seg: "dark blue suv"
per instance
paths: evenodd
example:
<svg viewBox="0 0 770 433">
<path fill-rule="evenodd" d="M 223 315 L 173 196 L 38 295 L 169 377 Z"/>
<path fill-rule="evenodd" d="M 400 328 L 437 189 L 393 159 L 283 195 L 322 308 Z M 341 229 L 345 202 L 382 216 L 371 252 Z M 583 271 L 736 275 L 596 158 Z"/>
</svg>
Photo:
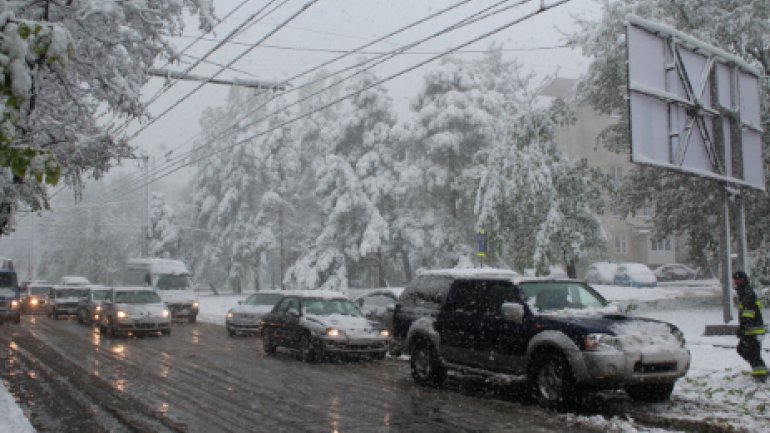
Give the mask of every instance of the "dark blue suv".
<svg viewBox="0 0 770 433">
<path fill-rule="evenodd" d="M 393 321 L 395 348 L 409 353 L 413 378 L 418 384 L 439 385 L 445 378 L 448 370 L 487 375 L 509 375 L 527 381 L 539 403 L 545 407 L 565 407 L 574 404 L 585 391 L 623 388 L 636 401 L 663 401 L 670 397 L 676 380 L 686 374 L 690 363 L 690 352 L 685 348 L 683 335 L 673 324 L 648 319 L 627 317 L 584 282 L 567 279 L 522 278 L 511 271 L 482 268 L 425 271 L 406 287 L 395 307 Z"/>
<path fill-rule="evenodd" d="M 16 272 L 11 268 L 4 267 L 0 269 L 0 322 L 10 321 L 16 324 L 20 324 L 21 318 L 20 291 L 18 285 Z"/>
</svg>

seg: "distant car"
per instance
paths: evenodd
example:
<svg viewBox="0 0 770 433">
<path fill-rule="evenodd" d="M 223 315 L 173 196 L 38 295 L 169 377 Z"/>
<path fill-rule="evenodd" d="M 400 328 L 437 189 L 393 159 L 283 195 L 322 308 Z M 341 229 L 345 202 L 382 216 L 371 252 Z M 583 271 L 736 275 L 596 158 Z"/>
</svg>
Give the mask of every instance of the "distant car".
<svg viewBox="0 0 770 433">
<path fill-rule="evenodd" d="M 665 264 L 654 269 L 653 271 L 659 281 L 670 281 L 689 280 L 698 278 L 700 271 L 699 269 L 694 269 L 683 264 L 675 263 L 670 264 Z"/>
<path fill-rule="evenodd" d="M 657 278 L 647 265 L 640 263 L 620 263 L 617 267 L 613 282 L 614 285 L 622 286 L 641 287 L 657 287 Z"/>
<path fill-rule="evenodd" d="M 29 281 L 24 283 L 21 288 L 21 310 L 23 314 L 45 313 L 48 301 L 48 296 L 53 285 L 46 281 L 38 280 L 36 281 Z"/>
<path fill-rule="evenodd" d="M 260 321 L 264 315 L 270 312 L 278 301 L 289 292 L 274 290 L 269 291 L 261 291 L 250 295 L 244 300 L 238 302 L 238 305 L 228 310 L 225 321 L 225 326 L 228 332 L 231 337 L 237 334 L 259 334 L 260 326 Z"/>
<path fill-rule="evenodd" d="M 584 281 L 590 284 L 594 284 L 609 285 L 614 284 L 614 279 L 618 264 L 607 262 L 598 262 L 590 265 L 584 275 Z"/>
<path fill-rule="evenodd" d="M 17 279 L 17 275 L 12 266 L 12 262 L 7 262 L 10 263 L 10 268 L 7 266 L 0 267 L 0 323 L 7 321 L 17 324 L 21 323 L 21 313 L 19 289 Z"/>
<path fill-rule="evenodd" d="M 86 325 L 91 325 L 99 320 L 99 315 L 101 311 L 101 304 L 106 299 L 110 292 L 110 288 L 108 287 L 97 285 L 90 286 L 85 286 L 85 294 L 79 301 L 78 306 L 77 319 L 79 323 Z"/>
<path fill-rule="evenodd" d="M 84 286 L 92 284 L 87 278 L 80 276 L 74 276 L 63 276 L 60 281 L 59 285 L 68 286 Z"/>
<path fill-rule="evenodd" d="M 394 308 L 399 296 L 403 292 L 403 288 L 385 288 L 373 290 L 364 295 L 358 297 L 354 301 L 368 319 L 376 321 L 384 325 L 390 330 L 392 327 L 392 317 Z"/>
<path fill-rule="evenodd" d="M 86 293 L 85 289 L 78 286 L 69 286 L 55 285 L 50 289 L 48 297 L 48 302 L 46 306 L 46 310 L 48 317 L 58 320 L 60 316 L 73 316 L 78 314 L 78 304 L 80 300 Z"/>
<path fill-rule="evenodd" d="M 113 337 L 123 333 L 130 333 L 143 334 L 159 332 L 164 335 L 169 335 L 171 331 L 171 316 L 168 308 L 154 289 L 146 287 L 120 287 L 111 289 L 106 298 L 102 301 L 100 317 L 98 323 L 100 333 L 108 333 Z"/>
<path fill-rule="evenodd" d="M 270 313 L 264 316 L 261 323 L 263 347 L 266 354 L 272 354 L 278 346 L 296 350 L 306 362 L 313 362 L 327 355 L 349 355 L 381 359 L 387 355 L 390 332 L 380 323 L 368 320 L 352 301 L 337 292 L 310 290 L 304 293 L 286 296 L 279 301 Z"/>
</svg>

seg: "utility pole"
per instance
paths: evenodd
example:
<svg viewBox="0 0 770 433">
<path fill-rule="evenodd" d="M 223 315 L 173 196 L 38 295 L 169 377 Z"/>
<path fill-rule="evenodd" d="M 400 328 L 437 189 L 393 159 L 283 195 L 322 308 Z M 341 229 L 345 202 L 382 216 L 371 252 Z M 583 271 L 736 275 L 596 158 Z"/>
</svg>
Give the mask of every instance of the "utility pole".
<svg viewBox="0 0 770 433">
<path fill-rule="evenodd" d="M 141 253 L 142 257 L 149 257 L 149 241 L 151 238 L 151 226 L 150 221 L 151 217 L 150 212 L 150 184 L 149 155 L 145 155 L 141 157 L 144 165 L 145 189 L 145 205 L 143 208 L 143 222 L 141 236 Z"/>
</svg>

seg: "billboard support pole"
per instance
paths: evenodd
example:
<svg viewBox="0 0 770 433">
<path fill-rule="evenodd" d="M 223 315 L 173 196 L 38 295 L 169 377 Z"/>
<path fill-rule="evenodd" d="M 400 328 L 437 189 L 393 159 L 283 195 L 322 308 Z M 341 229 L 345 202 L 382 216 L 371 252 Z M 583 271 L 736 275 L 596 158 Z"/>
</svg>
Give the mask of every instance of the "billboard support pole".
<svg viewBox="0 0 770 433">
<path fill-rule="evenodd" d="M 737 210 L 738 214 L 737 216 L 738 230 L 738 265 L 739 269 L 749 274 L 748 263 L 747 242 L 746 231 L 745 208 L 744 194 L 741 192 L 736 197 Z"/>
<path fill-rule="evenodd" d="M 722 291 L 723 319 L 725 324 L 729 323 L 732 319 L 731 277 L 731 248 L 729 212 L 729 193 L 724 189 L 722 189 L 723 206 L 722 213 L 722 229 L 720 237 L 722 252 L 722 277 L 721 275 Z"/>
</svg>

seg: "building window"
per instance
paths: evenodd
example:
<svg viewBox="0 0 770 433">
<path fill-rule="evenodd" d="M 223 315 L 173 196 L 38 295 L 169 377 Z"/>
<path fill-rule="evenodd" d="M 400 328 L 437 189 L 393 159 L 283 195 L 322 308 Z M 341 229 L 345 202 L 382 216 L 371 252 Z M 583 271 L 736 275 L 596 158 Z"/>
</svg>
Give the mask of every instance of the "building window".
<svg viewBox="0 0 770 433">
<path fill-rule="evenodd" d="M 616 235 L 614 240 L 616 253 L 621 254 L 627 254 L 628 250 L 627 242 L 627 238 L 626 235 Z"/>
<path fill-rule="evenodd" d="M 672 243 L 670 237 L 667 237 L 659 240 L 651 240 L 651 251 L 672 251 Z"/>
</svg>

